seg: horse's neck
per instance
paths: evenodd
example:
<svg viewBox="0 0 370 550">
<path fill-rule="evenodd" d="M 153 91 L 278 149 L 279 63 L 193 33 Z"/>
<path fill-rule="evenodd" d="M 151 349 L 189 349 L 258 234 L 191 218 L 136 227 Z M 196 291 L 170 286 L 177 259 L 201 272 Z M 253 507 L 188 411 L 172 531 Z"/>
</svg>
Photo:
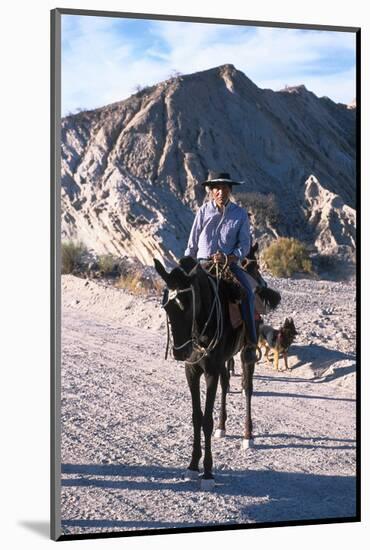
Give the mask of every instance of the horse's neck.
<svg viewBox="0 0 370 550">
<path fill-rule="evenodd" d="M 219 298 L 219 294 L 217 280 L 205 273 L 206 279 L 202 279 L 202 283 L 200 286 L 200 292 L 201 304 L 199 316 L 196 320 L 197 322 L 199 332 L 202 332 L 207 324 L 205 331 L 205 336 L 212 336 L 216 329 L 217 325 L 218 306 L 214 302 Z M 223 304 L 221 299 L 222 310 L 223 312 Z"/>
</svg>

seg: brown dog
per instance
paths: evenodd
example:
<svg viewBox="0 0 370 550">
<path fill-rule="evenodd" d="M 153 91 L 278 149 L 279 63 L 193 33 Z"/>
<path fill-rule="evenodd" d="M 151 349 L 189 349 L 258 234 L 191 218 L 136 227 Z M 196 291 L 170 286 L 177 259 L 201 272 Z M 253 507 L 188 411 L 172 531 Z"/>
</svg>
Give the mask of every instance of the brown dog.
<svg viewBox="0 0 370 550">
<path fill-rule="evenodd" d="M 265 357 L 271 362 L 272 360 L 269 356 L 269 352 L 273 351 L 274 354 L 273 359 L 274 368 L 278 370 L 279 357 L 281 353 L 284 360 L 285 369 L 281 370 L 289 369 L 287 357 L 288 350 L 294 339 L 297 333 L 292 317 L 285 319 L 284 324 L 279 329 L 275 329 L 269 325 L 263 324 L 259 326 L 259 337 L 258 344 L 261 349 L 265 347 Z"/>
</svg>

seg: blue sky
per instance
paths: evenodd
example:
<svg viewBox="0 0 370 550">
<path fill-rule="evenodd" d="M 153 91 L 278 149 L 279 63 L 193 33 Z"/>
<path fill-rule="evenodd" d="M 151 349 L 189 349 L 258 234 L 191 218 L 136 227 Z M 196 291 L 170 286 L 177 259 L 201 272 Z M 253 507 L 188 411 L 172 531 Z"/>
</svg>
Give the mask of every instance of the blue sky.
<svg viewBox="0 0 370 550">
<path fill-rule="evenodd" d="M 124 99 L 134 93 L 136 87 L 151 85 L 166 79 L 176 71 L 186 74 L 230 63 L 243 72 L 259 87 L 280 90 L 286 85 L 303 84 L 318 96 L 327 96 L 337 102 L 349 103 L 355 98 L 355 34 L 351 33 L 216 24 L 160 21 L 71 15 L 62 15 L 62 115 L 81 109 L 91 109 Z"/>
</svg>

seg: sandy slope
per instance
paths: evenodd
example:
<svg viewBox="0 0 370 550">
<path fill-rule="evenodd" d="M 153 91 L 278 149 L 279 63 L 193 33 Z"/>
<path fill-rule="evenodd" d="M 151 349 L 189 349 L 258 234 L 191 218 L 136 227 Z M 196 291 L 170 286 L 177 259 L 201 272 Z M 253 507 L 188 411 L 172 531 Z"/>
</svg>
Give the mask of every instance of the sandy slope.
<svg viewBox="0 0 370 550">
<path fill-rule="evenodd" d="M 137 298 L 123 291 L 70 276 L 62 277 L 62 525 L 65 533 L 72 533 L 181 527 L 230 523 L 249 523 L 353 516 L 355 512 L 355 395 L 354 285 L 318 281 L 269 280 L 270 284 L 282 292 L 282 305 L 266 320 L 277 326 L 287 314 L 293 315 L 300 335 L 291 352 L 292 373 L 276 372 L 260 362 L 256 369 L 253 408 L 256 442 L 255 450 L 242 451 L 240 447 L 243 422 L 243 398 L 240 392 L 240 376 L 233 377 L 228 402 L 227 438 L 213 441 L 216 487 L 212 493 L 201 492 L 197 482 L 184 481 L 183 474 L 190 457 L 192 433 L 190 401 L 182 365 L 172 360 L 164 361 L 165 333 L 164 315 L 157 298 Z"/>
</svg>

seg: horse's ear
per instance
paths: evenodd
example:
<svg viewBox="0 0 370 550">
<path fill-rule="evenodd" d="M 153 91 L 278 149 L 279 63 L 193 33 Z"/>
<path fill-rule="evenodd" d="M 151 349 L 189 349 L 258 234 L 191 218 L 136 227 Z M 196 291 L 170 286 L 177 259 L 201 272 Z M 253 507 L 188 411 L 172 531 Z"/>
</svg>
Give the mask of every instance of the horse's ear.
<svg viewBox="0 0 370 550">
<path fill-rule="evenodd" d="M 193 269 L 193 268 L 197 266 L 197 263 L 195 259 L 190 256 L 185 256 L 179 260 L 179 264 L 182 269 L 187 273 L 190 273 Z"/>
<path fill-rule="evenodd" d="M 166 283 L 167 283 L 169 276 L 169 275 L 163 265 L 159 260 L 155 259 L 154 260 L 154 266 L 157 272 Z"/>
<path fill-rule="evenodd" d="M 194 266 L 191 270 L 189 274 L 190 277 L 193 277 L 206 274 L 205 273 L 205 271 L 202 267 L 199 262 L 196 262 Z"/>
<path fill-rule="evenodd" d="M 189 273 L 189 275 L 193 275 L 197 273 L 197 272 L 201 270 L 203 271 L 203 269 L 200 264 L 199 262 L 195 262 L 192 268 Z"/>
</svg>

